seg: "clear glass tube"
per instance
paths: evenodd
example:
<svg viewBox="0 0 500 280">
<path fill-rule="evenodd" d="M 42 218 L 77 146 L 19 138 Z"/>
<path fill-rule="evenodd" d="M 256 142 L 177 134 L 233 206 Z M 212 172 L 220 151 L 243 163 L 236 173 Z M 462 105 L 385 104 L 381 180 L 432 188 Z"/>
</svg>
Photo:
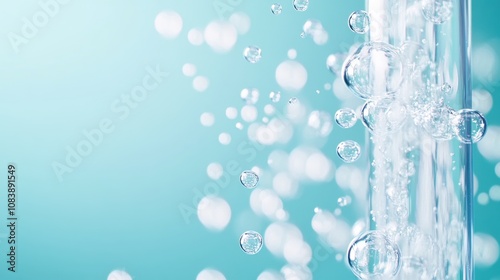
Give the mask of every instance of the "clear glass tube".
<svg viewBox="0 0 500 280">
<path fill-rule="evenodd" d="M 369 15 L 369 29 L 366 36 L 366 42 L 350 55 L 344 64 L 344 79 L 349 88 L 361 98 L 367 100 L 361 111 L 362 121 L 369 131 L 368 149 L 370 162 L 368 201 L 370 206 L 368 227 L 370 231 L 353 240 L 348 251 L 348 261 L 354 273 L 361 279 L 395 279 L 402 280 L 425 279 L 473 279 L 472 225 L 473 215 L 473 181 L 471 144 L 485 132 L 486 124 L 481 114 L 471 110 L 470 35 L 470 2 L 466 0 L 380 0 L 366 2 L 366 10 Z"/>
</svg>

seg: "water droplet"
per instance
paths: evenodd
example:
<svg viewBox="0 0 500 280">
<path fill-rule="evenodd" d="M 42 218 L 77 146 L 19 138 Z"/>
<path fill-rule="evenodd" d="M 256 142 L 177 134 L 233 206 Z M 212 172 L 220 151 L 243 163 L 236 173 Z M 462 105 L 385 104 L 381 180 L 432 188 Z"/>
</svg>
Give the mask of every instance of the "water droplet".
<svg viewBox="0 0 500 280">
<path fill-rule="evenodd" d="M 459 141 L 466 144 L 475 143 L 482 139 L 486 131 L 487 126 L 486 121 L 482 114 L 476 110 L 468 109 L 464 109 L 457 111 L 457 114 L 453 117 L 452 122 L 452 128 Z"/>
<path fill-rule="evenodd" d="M 441 24 L 447 21 L 451 18 L 452 14 L 452 0 L 422 0 L 422 9 L 424 17 L 429 21 L 435 24 Z"/>
<path fill-rule="evenodd" d="M 385 98 L 377 100 L 371 100 L 366 102 L 361 111 L 362 123 L 368 128 L 371 133 L 381 135 L 395 132 L 400 129 L 406 119 L 406 108 L 400 101 L 389 98 Z"/>
<path fill-rule="evenodd" d="M 360 10 L 352 13 L 349 17 L 348 24 L 351 30 L 356 33 L 361 34 L 363 34 L 367 32 L 369 28 L 369 25 L 370 21 L 369 16 L 367 12 L 362 10 Z"/>
<path fill-rule="evenodd" d="M 344 128 L 349 128 L 354 126 L 357 120 L 356 114 L 354 110 L 350 108 L 343 108 L 336 111 L 335 116 L 336 123 L 341 127 Z"/>
<path fill-rule="evenodd" d="M 247 189 L 252 189 L 256 187 L 258 183 L 259 179 L 258 175 L 254 172 L 250 170 L 245 170 L 247 171 L 243 171 L 240 176 L 240 181 L 244 187 L 249 188 Z"/>
<path fill-rule="evenodd" d="M 251 105 L 256 104 L 259 98 L 259 93 L 258 89 L 246 88 L 244 88 L 240 93 L 240 98 L 241 96 L 242 100 L 246 102 L 246 104 Z"/>
<path fill-rule="evenodd" d="M 400 56 L 394 47 L 388 44 L 379 42 L 369 42 L 360 46 L 356 52 L 346 61 L 344 68 L 344 79 L 345 83 L 353 92 L 357 96 L 363 99 L 368 99 L 376 95 L 388 94 L 392 95 L 399 89 L 403 81 L 403 64 Z M 381 84 L 385 86 L 381 88 L 379 85 Z"/>
<path fill-rule="evenodd" d="M 376 231 L 370 231 L 363 234 L 351 242 L 347 253 L 348 263 L 353 273 L 362 280 L 375 279 L 391 279 L 399 272 L 401 259 L 401 254 L 398 246 L 388 239 L 382 232 Z"/>
<path fill-rule="evenodd" d="M 252 255 L 257 254 L 261 249 L 263 244 L 263 240 L 261 235 L 257 232 L 253 231 L 246 231 L 241 235 L 240 240 L 240 246 L 245 253 Z"/>
<path fill-rule="evenodd" d="M 262 52 L 260 48 L 255 46 L 250 46 L 245 48 L 243 54 L 246 60 L 251 63 L 256 63 L 260 60 L 262 56 Z"/>
<path fill-rule="evenodd" d="M 347 140 L 347 141 L 340 142 L 337 147 L 337 153 L 338 155 L 344 162 L 351 163 L 359 159 L 359 158 L 361 154 L 361 149 L 360 145 L 356 142 L 351 140 Z"/>
<path fill-rule="evenodd" d="M 338 198 L 337 202 L 340 207 L 344 207 L 350 204 L 351 202 L 351 197 L 349 196 L 346 196 Z"/>
<path fill-rule="evenodd" d="M 281 97 L 281 93 L 279 92 L 280 91 L 276 92 L 272 91 L 274 92 L 270 92 L 269 97 L 271 100 L 271 101 L 275 103 L 280 101 Z"/>
<path fill-rule="evenodd" d="M 273 14 L 277 15 L 281 14 L 282 10 L 282 8 L 281 4 L 277 3 L 271 5 L 271 10 Z"/>
<path fill-rule="evenodd" d="M 298 99 L 295 97 L 291 97 L 293 98 L 290 98 L 288 102 L 290 103 L 288 104 L 294 104 L 298 103 Z"/>
<path fill-rule="evenodd" d="M 309 0 L 295 0 L 293 1 L 293 5 L 295 9 L 295 10 L 300 11 L 306 11 L 308 7 L 309 3 Z"/>
</svg>

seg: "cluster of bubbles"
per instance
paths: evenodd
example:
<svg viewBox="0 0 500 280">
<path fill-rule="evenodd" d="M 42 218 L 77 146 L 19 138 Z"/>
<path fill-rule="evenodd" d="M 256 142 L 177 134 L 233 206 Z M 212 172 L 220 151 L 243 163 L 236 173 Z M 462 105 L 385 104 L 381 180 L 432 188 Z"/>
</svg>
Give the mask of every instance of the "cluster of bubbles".
<svg viewBox="0 0 500 280">
<path fill-rule="evenodd" d="M 350 29 L 354 32 L 359 34 L 363 34 L 367 32 L 369 30 L 370 20 L 369 16 L 367 12 L 362 10 L 360 10 L 352 13 L 349 17 L 348 24 Z"/>
</svg>

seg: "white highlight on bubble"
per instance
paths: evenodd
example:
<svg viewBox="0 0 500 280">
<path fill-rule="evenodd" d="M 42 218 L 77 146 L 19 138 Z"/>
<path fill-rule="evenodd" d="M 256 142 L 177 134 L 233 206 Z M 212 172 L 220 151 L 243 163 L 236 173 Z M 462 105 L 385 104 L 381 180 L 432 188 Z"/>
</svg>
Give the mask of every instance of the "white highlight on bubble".
<svg viewBox="0 0 500 280">
<path fill-rule="evenodd" d="M 224 132 L 220 134 L 219 135 L 218 139 L 219 141 L 222 145 L 226 145 L 230 144 L 231 140 L 231 135 L 225 132 Z"/>
<path fill-rule="evenodd" d="M 132 278 L 126 271 L 120 270 L 114 270 L 108 275 L 107 280 L 132 280 Z"/>
<path fill-rule="evenodd" d="M 202 31 L 198 29 L 194 28 L 188 31 L 188 41 L 193 45 L 198 46 L 203 44 L 204 42 L 204 36 Z"/>
<path fill-rule="evenodd" d="M 197 275 L 196 280 L 226 280 L 226 277 L 219 271 L 214 269 L 210 269 L 208 268 L 203 270 Z"/>
<path fill-rule="evenodd" d="M 193 79 L 193 87 L 196 91 L 201 92 L 205 91 L 208 88 L 209 84 L 209 79 L 203 76 L 198 76 Z"/>
<path fill-rule="evenodd" d="M 191 77 L 195 75 L 197 70 L 196 66 L 195 65 L 190 63 L 187 63 L 183 65 L 182 70 L 183 74 L 188 77 Z"/>
<path fill-rule="evenodd" d="M 218 180 L 223 174 L 223 168 L 221 164 L 216 162 L 211 162 L 207 167 L 207 173 L 208 177 L 214 180 Z"/>
<path fill-rule="evenodd" d="M 483 267 L 489 267 L 495 264 L 499 257 L 499 246 L 498 242 L 495 238 L 490 235 L 482 233 L 474 233 L 474 255 L 475 265 Z"/>
<path fill-rule="evenodd" d="M 308 78 L 308 74 L 306 68 L 300 63 L 296 61 L 291 60 L 287 60 L 279 64 L 276 69 L 275 73 L 275 77 L 277 82 L 279 86 L 286 90 L 293 91 L 300 91 L 304 87 L 306 83 Z"/>
<path fill-rule="evenodd" d="M 207 229 L 216 231 L 220 231 L 224 229 L 228 224 L 231 218 L 231 209 L 228 203 L 224 199 L 214 196 L 207 196 L 202 198 L 198 205 L 197 210 L 197 216 L 200 221 Z"/>
<path fill-rule="evenodd" d="M 245 122 L 252 122 L 256 120 L 258 116 L 257 108 L 255 106 L 251 105 L 246 105 L 244 106 L 243 106 L 240 113 L 242 118 Z"/>
<path fill-rule="evenodd" d="M 236 108 L 232 107 L 227 107 L 225 113 L 227 118 L 229 119 L 233 119 L 237 118 L 238 114 L 238 110 Z"/>
<path fill-rule="evenodd" d="M 181 16 L 177 13 L 173 11 L 162 11 L 156 16 L 154 24 L 157 32 L 164 37 L 169 39 L 173 39 L 177 37 L 181 31 L 183 26 L 183 21 Z"/>
<path fill-rule="evenodd" d="M 220 53 L 224 53 L 229 51 L 233 48 L 237 41 L 238 32 L 236 28 L 232 24 L 225 22 L 217 21 L 213 21 L 207 25 L 204 31 L 204 38 L 207 44 L 216 52 Z"/>
<path fill-rule="evenodd" d="M 236 29 L 238 33 L 242 35 L 247 33 L 250 29 L 251 25 L 251 20 L 249 16 L 244 13 L 240 12 L 236 12 L 229 17 L 229 21 Z"/>
<path fill-rule="evenodd" d="M 201 124 L 206 127 L 209 127 L 213 125 L 215 121 L 214 115 L 211 113 L 206 112 L 201 114 L 200 119 Z"/>
</svg>

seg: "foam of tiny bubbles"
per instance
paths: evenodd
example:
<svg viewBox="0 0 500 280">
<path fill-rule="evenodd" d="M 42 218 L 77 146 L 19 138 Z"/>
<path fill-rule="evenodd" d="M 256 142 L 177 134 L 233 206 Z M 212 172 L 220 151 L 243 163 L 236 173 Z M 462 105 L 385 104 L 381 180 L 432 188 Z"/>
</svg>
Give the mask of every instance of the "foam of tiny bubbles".
<svg viewBox="0 0 500 280">
<path fill-rule="evenodd" d="M 251 105 L 246 105 L 242 107 L 240 114 L 243 121 L 248 122 L 254 122 L 257 118 L 258 116 L 257 109 L 255 106 Z"/>
<path fill-rule="evenodd" d="M 265 270 L 267 271 L 263 271 L 257 278 L 257 280 L 284 280 L 284 279 L 281 273 L 273 270 Z"/>
<path fill-rule="evenodd" d="M 208 177 L 214 180 L 218 180 L 223 174 L 223 168 L 221 164 L 216 162 L 211 162 L 207 167 L 207 173 Z"/>
<path fill-rule="evenodd" d="M 495 238 L 490 235 L 482 233 L 474 233 L 474 256 L 475 264 L 480 267 L 489 267 L 493 265 L 498 261 L 499 255 L 499 246 L 498 242 Z"/>
<path fill-rule="evenodd" d="M 287 53 L 288 58 L 292 60 L 295 59 L 296 59 L 297 55 L 297 51 L 294 49 L 289 49 Z"/>
<path fill-rule="evenodd" d="M 203 32 L 201 30 L 194 28 L 188 31 L 188 40 L 191 44 L 195 46 L 199 46 L 203 44 L 204 42 Z"/>
<path fill-rule="evenodd" d="M 478 194 L 477 199 L 479 204 L 482 205 L 487 205 L 489 202 L 489 198 L 488 194 L 483 192 L 483 193 Z"/>
<path fill-rule="evenodd" d="M 216 231 L 220 231 L 224 229 L 228 224 L 231 218 L 231 209 L 228 203 L 224 199 L 214 196 L 206 196 L 200 200 L 197 209 L 197 215 L 199 219 L 203 226 L 210 230 Z"/>
<path fill-rule="evenodd" d="M 237 118 L 238 114 L 238 110 L 234 107 L 227 107 L 225 113 L 227 118 L 229 119 L 233 119 Z"/>
<path fill-rule="evenodd" d="M 206 127 L 209 127 L 213 125 L 215 121 L 214 115 L 211 113 L 206 112 L 201 114 L 200 119 L 201 124 Z"/>
<path fill-rule="evenodd" d="M 204 31 L 204 38 L 206 43 L 216 52 L 221 53 L 225 53 L 231 50 L 237 42 L 238 32 L 236 28 L 232 24 L 224 22 L 217 21 L 213 21 L 207 25 Z"/>
<path fill-rule="evenodd" d="M 285 172 L 280 172 L 274 175 L 273 179 L 272 186 L 275 192 L 280 196 L 284 198 L 294 198 L 298 192 L 298 188 L 299 186 L 297 182 L 291 178 L 289 174 Z"/>
<path fill-rule="evenodd" d="M 226 280 L 225 276 L 219 271 L 214 269 L 207 268 L 198 273 L 196 280 Z"/>
<path fill-rule="evenodd" d="M 126 271 L 120 270 L 114 270 L 108 275 L 107 280 L 132 280 L 132 277 Z"/>
<path fill-rule="evenodd" d="M 498 149 L 498 143 L 500 143 L 500 126 L 489 126 L 488 131 L 483 138 L 477 145 L 479 151 L 483 157 L 491 161 L 496 161 L 500 160 L 500 149 Z"/>
<path fill-rule="evenodd" d="M 500 201 L 500 186 L 498 185 L 494 185 L 490 188 L 489 192 L 489 196 L 491 200 L 496 201 Z"/>
<path fill-rule="evenodd" d="M 278 65 L 275 71 L 275 79 L 279 86 L 285 90 L 290 91 L 300 91 L 304 87 L 306 83 L 308 78 L 308 74 L 306 68 L 300 63 L 296 61 L 292 60 L 288 60 L 283 62 Z"/>
<path fill-rule="evenodd" d="M 218 135 L 220 136 L 218 137 L 219 141 L 222 145 L 226 145 L 230 144 L 231 140 L 231 135 L 225 132 L 222 133 Z"/>
<path fill-rule="evenodd" d="M 190 63 L 187 63 L 183 65 L 182 71 L 185 76 L 190 77 L 194 76 L 195 75 L 197 70 L 195 65 Z"/>
<path fill-rule="evenodd" d="M 158 33 L 164 37 L 168 39 L 173 39 L 177 37 L 181 31 L 183 26 L 183 21 L 181 16 L 177 13 L 173 11 L 162 11 L 156 16 L 154 25 Z"/>
<path fill-rule="evenodd" d="M 208 88 L 209 84 L 209 79 L 203 76 L 198 76 L 193 79 L 193 87 L 196 91 L 201 92 L 203 92 Z"/>
<path fill-rule="evenodd" d="M 229 18 L 229 22 L 235 27 L 238 32 L 238 33 L 242 35 L 247 33 L 250 30 L 251 26 L 251 20 L 249 16 L 244 13 L 240 12 L 237 12 L 232 14 Z"/>
<path fill-rule="evenodd" d="M 265 231 L 264 238 L 264 243 L 267 249 L 274 255 L 278 257 L 284 257 L 284 249 L 287 242 L 291 240 L 302 240 L 303 238 L 302 233 L 298 227 L 290 223 L 284 222 L 274 222 L 267 227 Z"/>
</svg>

